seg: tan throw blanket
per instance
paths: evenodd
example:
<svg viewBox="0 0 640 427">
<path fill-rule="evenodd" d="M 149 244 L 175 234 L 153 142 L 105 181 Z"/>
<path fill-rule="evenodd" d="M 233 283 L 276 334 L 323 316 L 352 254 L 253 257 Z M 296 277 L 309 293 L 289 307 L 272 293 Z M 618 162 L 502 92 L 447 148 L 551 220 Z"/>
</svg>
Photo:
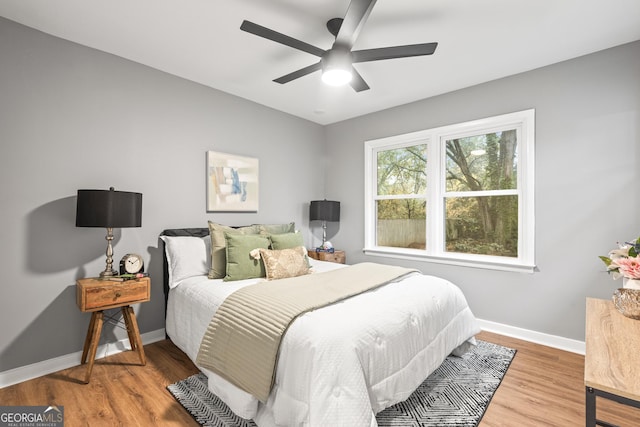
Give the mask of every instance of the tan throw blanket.
<svg viewBox="0 0 640 427">
<path fill-rule="evenodd" d="M 326 272 L 265 282 L 245 287 L 231 294 L 219 307 L 210 323 L 202 341 L 197 358 L 197 364 L 219 375 L 265 403 L 274 383 L 279 348 L 282 337 L 293 320 L 302 314 L 379 287 L 417 271 L 418 270 L 372 263 L 362 263 Z"/>
</svg>

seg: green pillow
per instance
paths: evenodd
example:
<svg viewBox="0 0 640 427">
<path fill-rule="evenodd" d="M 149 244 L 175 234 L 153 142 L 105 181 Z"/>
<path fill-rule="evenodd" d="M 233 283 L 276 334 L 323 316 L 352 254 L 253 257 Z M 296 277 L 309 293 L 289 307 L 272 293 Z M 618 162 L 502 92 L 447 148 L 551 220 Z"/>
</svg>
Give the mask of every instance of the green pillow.
<svg viewBox="0 0 640 427">
<path fill-rule="evenodd" d="M 250 252 L 255 249 L 268 249 L 270 245 L 270 240 L 268 236 L 249 234 L 245 235 L 241 234 L 225 232 L 226 248 L 226 274 L 223 281 L 231 281 L 254 278 L 266 277 L 266 273 L 264 265 L 260 259 L 256 259 L 251 256 Z"/>
<path fill-rule="evenodd" d="M 271 235 L 272 249 L 275 250 L 279 250 L 293 248 L 300 246 L 304 246 L 304 243 L 302 235 L 300 232 L 291 233 L 275 234 Z"/>
<path fill-rule="evenodd" d="M 226 253 L 225 249 L 226 243 L 224 232 L 239 234 L 258 234 L 260 230 L 255 226 L 250 226 L 234 228 L 208 221 L 211 241 L 211 264 L 209 269 L 208 278 L 211 279 L 217 279 L 224 278 L 226 274 Z"/>
<path fill-rule="evenodd" d="M 291 222 L 287 224 L 254 224 L 255 227 L 258 228 L 260 234 L 266 234 L 270 235 L 287 233 L 291 233 L 295 231 L 295 222 Z"/>
<path fill-rule="evenodd" d="M 278 250 L 289 249 L 299 247 L 304 247 L 304 243 L 302 235 L 300 232 L 296 231 L 297 232 L 291 233 L 275 234 L 270 236 L 271 241 L 273 250 Z M 305 259 L 308 267 L 312 266 L 309 260 L 305 250 Z"/>
</svg>

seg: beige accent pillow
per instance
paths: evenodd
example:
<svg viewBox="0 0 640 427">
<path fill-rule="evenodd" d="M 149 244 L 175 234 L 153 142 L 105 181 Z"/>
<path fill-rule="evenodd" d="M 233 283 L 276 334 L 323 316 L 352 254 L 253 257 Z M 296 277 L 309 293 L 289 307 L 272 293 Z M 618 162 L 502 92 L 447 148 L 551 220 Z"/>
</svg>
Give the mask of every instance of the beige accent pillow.
<svg viewBox="0 0 640 427">
<path fill-rule="evenodd" d="M 286 224 L 254 224 L 253 226 L 258 228 L 260 234 L 267 235 L 289 233 L 295 232 L 295 222 L 291 222 Z"/>
<path fill-rule="evenodd" d="M 295 277 L 311 273 L 307 260 L 307 251 L 305 247 L 300 246 L 293 248 L 278 250 L 259 249 L 264 265 L 267 279 L 269 280 Z"/>
<path fill-rule="evenodd" d="M 258 234 L 260 230 L 255 226 L 251 226 L 235 228 L 219 224 L 210 221 L 208 222 L 211 241 L 211 263 L 208 274 L 208 279 L 218 279 L 226 277 L 226 247 L 225 232 L 236 234 L 241 234 L 245 235 L 250 234 Z"/>
</svg>

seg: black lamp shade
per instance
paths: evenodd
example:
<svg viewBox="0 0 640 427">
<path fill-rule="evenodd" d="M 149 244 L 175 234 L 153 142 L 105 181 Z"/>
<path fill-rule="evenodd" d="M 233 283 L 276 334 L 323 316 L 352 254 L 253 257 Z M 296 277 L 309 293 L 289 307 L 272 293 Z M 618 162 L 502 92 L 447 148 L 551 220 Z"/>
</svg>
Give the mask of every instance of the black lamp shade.
<svg viewBox="0 0 640 427">
<path fill-rule="evenodd" d="M 310 208 L 310 221 L 318 220 L 336 222 L 340 221 L 340 202 L 336 201 L 321 200 L 319 201 L 311 201 Z"/>
<path fill-rule="evenodd" d="M 112 188 L 109 190 L 78 190 L 77 195 L 76 227 L 91 227 L 112 228 L 141 227 L 142 193 L 116 191 Z"/>
</svg>

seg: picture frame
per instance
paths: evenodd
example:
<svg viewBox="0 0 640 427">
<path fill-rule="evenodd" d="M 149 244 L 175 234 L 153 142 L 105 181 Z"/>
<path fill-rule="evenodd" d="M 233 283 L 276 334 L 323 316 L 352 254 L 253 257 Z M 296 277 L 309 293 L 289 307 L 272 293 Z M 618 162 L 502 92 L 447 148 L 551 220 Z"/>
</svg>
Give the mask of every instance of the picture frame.
<svg viewBox="0 0 640 427">
<path fill-rule="evenodd" d="M 257 212 L 259 205 L 259 160 L 255 158 L 211 151 L 206 151 L 206 175 L 207 179 L 206 200 L 207 212 Z"/>
</svg>

